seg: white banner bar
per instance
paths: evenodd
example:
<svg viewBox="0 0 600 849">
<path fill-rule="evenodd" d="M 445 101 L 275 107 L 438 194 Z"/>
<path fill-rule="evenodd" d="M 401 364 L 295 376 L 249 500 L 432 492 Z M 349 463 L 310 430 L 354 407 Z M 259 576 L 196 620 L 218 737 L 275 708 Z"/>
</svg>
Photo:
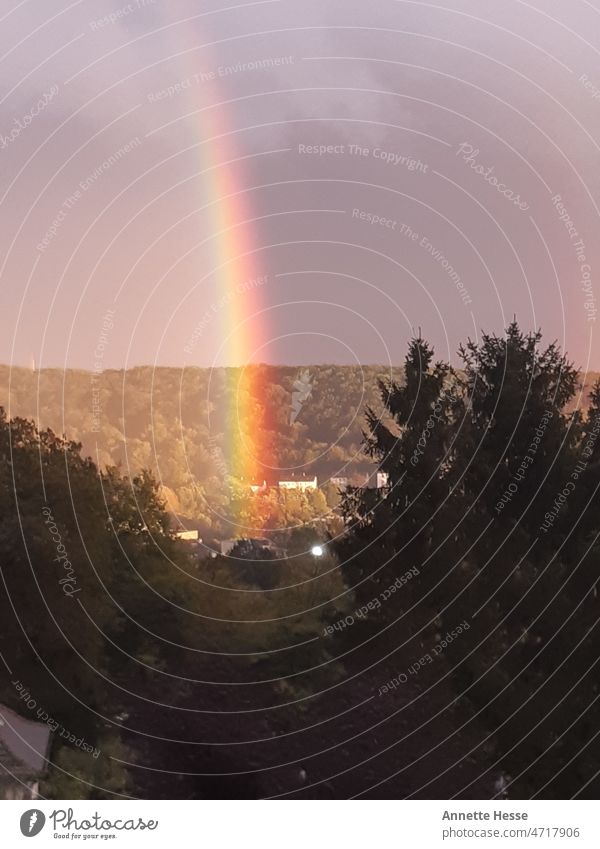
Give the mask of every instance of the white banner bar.
<svg viewBox="0 0 600 849">
<path fill-rule="evenodd" d="M 503 847 L 509 849 L 540 847 L 571 847 L 575 849 L 599 849 L 598 803 L 590 801 L 485 801 L 463 802 L 425 801 L 202 801 L 82 801 L 37 802 L 5 802 L 0 805 L 0 847 L 25 846 L 29 840 L 35 840 L 34 846 L 63 845 L 67 842 L 98 845 L 182 847 L 256 847 L 262 849 L 304 849 L 308 846 L 317 848 L 370 849 L 374 847 L 406 847 L 424 849 L 439 847 Z"/>
</svg>

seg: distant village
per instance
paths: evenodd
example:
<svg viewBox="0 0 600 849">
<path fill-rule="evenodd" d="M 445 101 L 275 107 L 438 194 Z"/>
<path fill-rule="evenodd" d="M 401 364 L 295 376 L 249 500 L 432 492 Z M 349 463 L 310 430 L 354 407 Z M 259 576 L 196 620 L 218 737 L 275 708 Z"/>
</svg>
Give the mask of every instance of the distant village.
<svg viewBox="0 0 600 849">
<path fill-rule="evenodd" d="M 217 546 L 205 546 L 197 529 L 183 528 L 175 532 L 178 538 L 193 545 L 204 548 L 206 553 L 211 557 L 233 555 L 237 558 L 262 559 L 284 558 L 287 551 L 264 537 L 255 538 L 245 537 L 230 538 L 216 541 Z M 272 489 L 287 491 L 307 492 L 317 490 L 319 486 L 317 474 L 313 478 L 291 476 L 281 479 L 277 478 L 271 481 L 265 479 L 251 481 L 248 488 L 255 495 L 263 494 Z M 378 471 L 374 474 L 365 476 L 363 487 L 386 491 L 390 482 L 387 473 Z M 340 493 L 346 492 L 350 484 L 348 477 L 337 476 L 329 478 L 325 482 L 337 487 Z M 317 545 L 313 549 L 313 554 L 320 556 L 322 547 Z"/>
</svg>

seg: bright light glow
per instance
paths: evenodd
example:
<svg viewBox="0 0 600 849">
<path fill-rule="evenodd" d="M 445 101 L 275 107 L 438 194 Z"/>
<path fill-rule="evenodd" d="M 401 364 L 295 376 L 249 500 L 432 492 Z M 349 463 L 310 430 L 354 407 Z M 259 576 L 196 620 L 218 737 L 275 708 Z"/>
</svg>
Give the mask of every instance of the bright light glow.
<svg viewBox="0 0 600 849">
<path fill-rule="evenodd" d="M 316 557 L 320 557 L 323 555 L 324 551 L 322 546 L 318 545 L 314 545 L 311 549 L 311 554 Z"/>
</svg>

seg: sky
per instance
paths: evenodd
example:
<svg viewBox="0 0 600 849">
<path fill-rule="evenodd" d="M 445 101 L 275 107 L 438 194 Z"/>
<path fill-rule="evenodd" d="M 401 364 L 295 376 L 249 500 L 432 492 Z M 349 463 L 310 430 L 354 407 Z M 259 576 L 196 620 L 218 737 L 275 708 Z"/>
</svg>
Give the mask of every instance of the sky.
<svg viewBox="0 0 600 849">
<path fill-rule="evenodd" d="M 541 328 L 547 341 L 557 340 L 579 368 L 600 370 L 596 323 L 599 296 L 600 3 L 583 0 L 502 0 L 376 0 L 259 0 L 252 2 L 10 0 L 0 8 L 0 187 L 1 363 L 100 370 L 144 364 L 205 367 L 251 363 L 402 363 L 409 337 L 420 329 L 441 358 L 454 361 L 461 340 L 501 331 L 515 315 L 525 329 Z"/>
</svg>

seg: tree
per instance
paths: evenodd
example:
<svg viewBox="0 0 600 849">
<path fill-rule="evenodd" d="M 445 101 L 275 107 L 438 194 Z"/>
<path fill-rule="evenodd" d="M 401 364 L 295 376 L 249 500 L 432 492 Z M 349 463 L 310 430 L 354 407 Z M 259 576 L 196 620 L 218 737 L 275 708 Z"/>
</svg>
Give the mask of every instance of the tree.
<svg viewBox="0 0 600 849">
<path fill-rule="evenodd" d="M 443 648 L 444 658 L 452 664 L 454 690 L 483 714 L 492 735 L 500 768 L 516 778 L 508 794 L 527 796 L 534 792 L 560 797 L 590 781 L 586 792 L 593 793 L 598 746 L 590 743 L 590 723 L 597 690 L 590 672 L 598 658 L 594 593 L 598 576 L 598 510 L 583 512 L 590 499 L 597 505 L 597 441 L 587 453 L 585 447 L 595 429 L 600 432 L 600 388 L 595 388 L 588 419 L 564 412 L 577 391 L 578 373 L 554 343 L 543 349 L 541 333 L 523 333 L 514 321 L 503 336 L 486 335 L 459 348 L 464 368 L 456 374 L 447 364 L 432 365 L 433 353 L 423 339 L 412 340 L 405 362 L 405 384 L 380 383 L 385 417 L 367 414 L 366 448 L 379 467 L 389 475 L 390 491 L 352 490 L 343 503 L 349 530 L 339 548 L 347 583 L 366 601 L 413 566 L 419 574 L 371 616 L 373 634 L 386 625 L 390 634 L 412 635 L 428 644 L 435 644 L 458 623 L 468 623 L 463 635 Z M 587 542 L 595 542 L 582 559 L 574 527 L 581 522 Z M 581 751 L 581 755 L 567 768 L 566 753 Z M 408 667 L 414 648 L 409 641 L 404 655 Z M 552 522 L 550 509 L 559 504 Z M 588 465 L 580 465 L 585 452 Z"/>
<path fill-rule="evenodd" d="M 347 580 L 357 591 L 359 600 L 367 601 L 377 595 L 379 590 L 416 563 L 423 563 L 430 543 L 432 521 L 441 522 L 441 517 L 435 513 L 454 484 L 455 471 L 452 460 L 456 427 L 463 407 L 462 396 L 457 395 L 458 380 L 452 368 L 442 362 L 432 366 L 433 351 L 425 340 L 419 338 L 411 340 L 404 368 L 404 381 L 379 381 L 383 412 L 377 414 L 370 406 L 366 411 L 367 427 L 364 440 L 367 453 L 377 464 L 378 469 L 388 475 L 389 487 L 383 490 L 372 488 L 350 488 L 342 502 L 342 509 L 351 532 L 341 546 Z"/>
<path fill-rule="evenodd" d="M 44 784 L 47 794 L 55 798 L 67 791 L 74 796 L 98 798 L 123 791 L 125 777 L 108 753 L 123 749 L 113 720 L 128 700 L 127 691 L 146 681 L 139 670 L 159 669 L 174 652 L 170 642 L 180 640 L 186 617 L 173 617 L 171 603 L 184 604 L 188 596 L 187 557 L 172 533 L 154 478 L 146 471 L 130 480 L 114 469 L 100 474 L 90 459 L 82 457 L 79 444 L 58 437 L 49 430 L 39 432 L 31 421 L 20 419 L 8 420 L 0 408 L 0 652 L 9 676 L 3 676 L 0 700 L 28 718 L 49 723 L 54 733 L 50 772 Z M 81 745 L 73 749 L 68 738 L 96 748 L 101 754 L 95 758 Z"/>
</svg>

